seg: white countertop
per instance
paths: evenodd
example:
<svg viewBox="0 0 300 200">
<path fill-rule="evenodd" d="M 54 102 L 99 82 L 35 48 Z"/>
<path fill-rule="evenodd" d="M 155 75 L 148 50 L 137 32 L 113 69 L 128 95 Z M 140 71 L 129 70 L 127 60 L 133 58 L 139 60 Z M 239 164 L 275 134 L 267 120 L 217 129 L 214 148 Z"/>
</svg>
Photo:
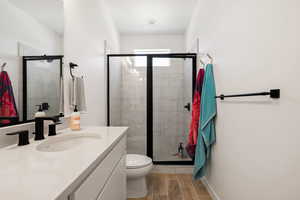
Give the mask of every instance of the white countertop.
<svg viewBox="0 0 300 200">
<path fill-rule="evenodd" d="M 58 138 L 64 135 L 73 134 L 92 133 L 98 134 L 102 137 L 97 142 L 93 142 L 92 145 L 82 144 L 68 150 L 57 152 L 45 152 L 37 151 L 36 148 L 39 144 L 52 138 L 47 138 L 41 141 L 31 141 L 30 145 L 19 147 L 15 145 L 0 149 L 0 199 L 7 200 L 55 200 L 71 190 L 73 185 L 80 182 L 89 171 L 93 170 L 93 167 L 102 160 L 113 147 L 124 135 L 127 129 L 126 127 L 86 127 L 80 131 L 72 132 L 69 130 L 64 130 L 57 132 L 62 134 L 53 137 Z"/>
</svg>

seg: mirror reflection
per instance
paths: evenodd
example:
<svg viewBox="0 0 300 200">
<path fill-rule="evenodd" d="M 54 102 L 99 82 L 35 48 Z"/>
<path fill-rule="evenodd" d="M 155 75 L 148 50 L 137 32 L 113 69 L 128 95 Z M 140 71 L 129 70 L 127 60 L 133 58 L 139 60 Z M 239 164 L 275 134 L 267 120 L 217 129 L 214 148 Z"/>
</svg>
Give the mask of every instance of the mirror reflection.
<svg viewBox="0 0 300 200">
<path fill-rule="evenodd" d="M 62 74 L 63 66 L 63 49 L 64 21 L 63 0 L 51 1 L 29 0 L 24 1 L 16 0 L 0 0 L 1 14 L 1 18 L 10 20 L 1 20 L 0 24 L 2 28 L 0 30 L 0 88 L 0 126 L 6 126 L 30 121 L 39 115 L 51 116 L 63 114 L 63 78 Z"/>
<path fill-rule="evenodd" d="M 23 58 L 23 66 L 24 64 L 23 72 L 24 76 L 23 77 L 25 81 L 23 83 L 23 120 L 29 120 L 41 116 L 54 116 L 63 113 L 62 97 L 63 97 L 62 93 L 63 89 L 62 81 L 62 56 L 35 56 L 27 57 L 27 56 Z"/>
</svg>

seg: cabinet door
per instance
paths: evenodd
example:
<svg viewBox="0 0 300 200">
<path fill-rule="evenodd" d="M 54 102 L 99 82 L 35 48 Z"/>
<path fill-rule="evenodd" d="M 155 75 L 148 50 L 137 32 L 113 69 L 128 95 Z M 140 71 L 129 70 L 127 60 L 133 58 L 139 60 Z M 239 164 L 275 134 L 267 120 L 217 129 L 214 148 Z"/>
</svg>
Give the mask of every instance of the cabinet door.
<svg viewBox="0 0 300 200">
<path fill-rule="evenodd" d="M 124 155 L 126 155 L 126 138 L 123 138 L 106 157 L 99 165 L 87 178 L 77 189 L 73 194 L 72 197 L 75 200 L 96 200 L 98 196 L 107 183 L 110 177 L 113 172 L 114 168 L 116 168 L 118 163 L 122 160 Z M 125 168 L 125 163 L 124 166 Z"/>
<path fill-rule="evenodd" d="M 125 200 L 127 199 L 127 195 L 126 178 L 126 165 L 125 156 L 123 156 L 118 165 L 113 172 L 104 189 L 100 195 L 97 200 Z"/>
</svg>

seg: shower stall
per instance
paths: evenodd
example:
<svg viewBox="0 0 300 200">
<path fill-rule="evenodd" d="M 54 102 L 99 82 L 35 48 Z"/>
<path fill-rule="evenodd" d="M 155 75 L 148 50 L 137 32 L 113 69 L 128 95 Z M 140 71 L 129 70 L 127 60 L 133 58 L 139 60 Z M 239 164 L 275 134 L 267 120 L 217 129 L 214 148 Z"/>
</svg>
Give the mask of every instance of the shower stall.
<svg viewBox="0 0 300 200">
<path fill-rule="evenodd" d="M 183 165 L 193 164 L 193 160 L 188 157 L 185 148 L 188 139 L 189 127 L 191 116 L 191 110 L 197 67 L 197 54 L 189 53 L 184 53 L 180 54 L 107 54 L 107 126 L 129 126 L 127 147 L 128 153 L 143 154 L 148 156 L 153 159 L 154 164 Z"/>
</svg>

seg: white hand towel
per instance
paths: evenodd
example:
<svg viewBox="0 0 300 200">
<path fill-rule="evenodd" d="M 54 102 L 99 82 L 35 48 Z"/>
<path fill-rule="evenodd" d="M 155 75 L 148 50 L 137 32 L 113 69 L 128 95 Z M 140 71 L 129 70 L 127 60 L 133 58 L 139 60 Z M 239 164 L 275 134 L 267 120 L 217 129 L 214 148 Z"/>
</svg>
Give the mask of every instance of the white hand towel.
<svg viewBox="0 0 300 200">
<path fill-rule="evenodd" d="M 70 104 L 74 110 L 75 105 L 77 105 L 77 107 L 78 111 L 85 112 L 87 111 L 86 102 L 85 91 L 84 82 L 83 78 L 78 77 L 74 77 L 71 81 L 71 88 L 70 86 L 71 91 L 70 93 L 71 95 L 70 100 L 71 100 Z"/>
</svg>

